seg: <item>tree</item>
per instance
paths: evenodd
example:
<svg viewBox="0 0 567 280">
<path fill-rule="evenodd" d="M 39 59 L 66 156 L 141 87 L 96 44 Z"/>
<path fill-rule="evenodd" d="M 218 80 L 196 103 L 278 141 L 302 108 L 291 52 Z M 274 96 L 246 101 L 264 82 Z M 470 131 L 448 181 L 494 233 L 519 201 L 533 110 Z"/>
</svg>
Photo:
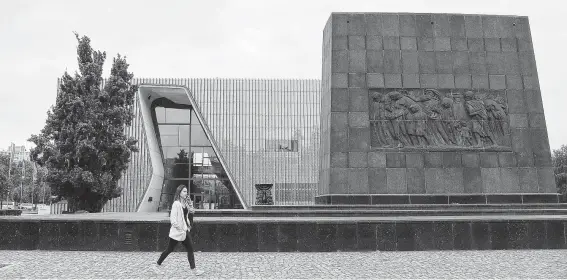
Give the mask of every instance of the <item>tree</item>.
<svg viewBox="0 0 567 280">
<path fill-rule="evenodd" d="M 8 178 L 9 167 L 10 161 L 9 156 L 5 155 L 0 155 L 0 210 L 2 207 L 3 201 L 7 194 L 9 189 L 11 188 L 11 184 L 9 183 Z"/>
<path fill-rule="evenodd" d="M 103 89 L 102 84 L 102 71 L 106 56 L 106 52 L 94 51 L 90 45 L 90 39 L 86 36 L 81 37 L 75 33 L 78 43 L 77 51 L 79 71 L 72 76 L 66 72 L 62 76 L 56 101 L 47 114 L 46 124 L 39 135 L 32 135 L 30 139 L 36 146 L 31 152 L 31 157 L 38 165 L 47 167 L 48 173 L 45 179 L 54 195 L 69 200 L 70 211 L 83 210 L 90 212 L 100 212 L 106 201 L 121 196 L 122 190 L 118 185 L 118 181 L 129 164 L 131 153 L 137 151 L 136 140 L 125 135 L 124 127 L 131 124 L 133 116 L 132 108 L 137 87 L 131 83 L 134 74 L 129 73 L 126 58 L 119 55 L 114 59 L 109 78 Z"/>
<path fill-rule="evenodd" d="M 567 201 L 567 145 L 562 145 L 560 149 L 554 150 L 552 158 L 554 170 L 555 178 L 559 193 L 561 194 L 563 201 Z"/>
</svg>

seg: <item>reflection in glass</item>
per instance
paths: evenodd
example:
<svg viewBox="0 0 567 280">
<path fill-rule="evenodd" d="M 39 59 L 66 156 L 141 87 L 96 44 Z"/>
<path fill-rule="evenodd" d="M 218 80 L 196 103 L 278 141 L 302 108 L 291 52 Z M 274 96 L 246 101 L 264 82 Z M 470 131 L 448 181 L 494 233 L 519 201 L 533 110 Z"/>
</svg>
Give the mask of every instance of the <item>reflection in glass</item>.
<svg viewBox="0 0 567 280">
<path fill-rule="evenodd" d="M 187 109 L 166 108 L 166 122 L 169 123 L 189 123 L 190 121 L 190 113 L 188 109 Z"/>
<path fill-rule="evenodd" d="M 191 145 L 194 146 L 211 146 L 210 142 L 206 136 L 204 131 L 200 125 L 191 125 Z"/>
<path fill-rule="evenodd" d="M 188 125 L 180 125 L 179 128 L 179 145 L 182 146 L 190 146 L 190 126 Z"/>
<path fill-rule="evenodd" d="M 160 124 L 158 127 L 160 135 L 178 135 L 178 133 L 179 125 L 168 125 Z"/>
<path fill-rule="evenodd" d="M 164 123 L 165 121 L 165 108 L 161 107 L 156 107 L 155 110 L 156 115 L 156 119 L 158 123 Z"/>
<path fill-rule="evenodd" d="M 161 135 L 161 141 L 162 147 L 174 147 L 179 145 L 178 136 L 179 135 Z"/>
</svg>

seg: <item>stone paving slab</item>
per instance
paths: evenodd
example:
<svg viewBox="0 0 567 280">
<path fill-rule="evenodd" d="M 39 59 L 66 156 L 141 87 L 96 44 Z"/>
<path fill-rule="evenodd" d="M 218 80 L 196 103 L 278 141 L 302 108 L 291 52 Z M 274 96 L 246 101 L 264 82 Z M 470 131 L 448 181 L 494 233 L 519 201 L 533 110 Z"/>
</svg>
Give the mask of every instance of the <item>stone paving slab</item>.
<svg viewBox="0 0 567 280">
<path fill-rule="evenodd" d="M 202 276 L 196 277 L 189 273 L 189 269 L 185 253 L 172 253 L 163 264 L 164 275 L 155 275 L 149 267 L 157 260 L 159 253 L 135 252 L 27 251 L 0 251 L 0 264 L 10 264 L 0 269 L 0 279 L 102 279 L 192 279 L 196 278 L 209 279 L 290 279 L 378 279 L 382 278 L 409 279 L 425 278 L 446 279 L 501 279 L 505 278 L 540 279 L 567 279 L 567 250 L 526 250 L 518 251 L 432 251 L 410 252 L 354 252 L 318 253 L 195 253 L 197 266 L 207 272 Z"/>
</svg>

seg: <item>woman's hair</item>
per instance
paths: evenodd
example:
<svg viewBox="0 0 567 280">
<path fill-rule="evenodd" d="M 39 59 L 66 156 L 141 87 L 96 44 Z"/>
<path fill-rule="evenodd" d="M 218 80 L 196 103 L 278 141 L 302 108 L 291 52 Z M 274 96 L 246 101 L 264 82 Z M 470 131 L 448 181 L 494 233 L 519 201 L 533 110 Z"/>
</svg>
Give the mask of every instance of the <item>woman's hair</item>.
<svg viewBox="0 0 567 280">
<path fill-rule="evenodd" d="M 174 197 L 174 200 L 172 201 L 176 201 L 180 199 L 180 194 L 184 188 L 186 188 L 188 187 L 182 184 L 177 187 Z"/>
</svg>

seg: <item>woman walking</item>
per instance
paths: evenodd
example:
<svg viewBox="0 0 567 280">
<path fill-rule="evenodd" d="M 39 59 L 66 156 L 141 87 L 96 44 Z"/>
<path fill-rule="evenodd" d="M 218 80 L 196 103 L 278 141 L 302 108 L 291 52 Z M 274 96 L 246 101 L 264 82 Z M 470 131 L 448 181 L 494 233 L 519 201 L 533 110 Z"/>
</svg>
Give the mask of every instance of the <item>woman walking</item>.
<svg viewBox="0 0 567 280">
<path fill-rule="evenodd" d="M 197 276 L 202 275 L 204 271 L 196 269 L 192 242 L 190 233 L 192 222 L 192 215 L 195 211 L 191 200 L 188 194 L 188 188 L 184 185 L 180 185 L 176 190 L 173 204 L 171 209 L 170 218 L 171 226 L 169 234 L 169 243 L 167 248 L 161 255 L 156 264 L 154 270 L 156 273 L 161 274 L 160 267 L 165 258 L 174 250 L 178 242 L 181 242 L 185 247 L 187 251 L 189 264 L 192 272 Z"/>
</svg>

